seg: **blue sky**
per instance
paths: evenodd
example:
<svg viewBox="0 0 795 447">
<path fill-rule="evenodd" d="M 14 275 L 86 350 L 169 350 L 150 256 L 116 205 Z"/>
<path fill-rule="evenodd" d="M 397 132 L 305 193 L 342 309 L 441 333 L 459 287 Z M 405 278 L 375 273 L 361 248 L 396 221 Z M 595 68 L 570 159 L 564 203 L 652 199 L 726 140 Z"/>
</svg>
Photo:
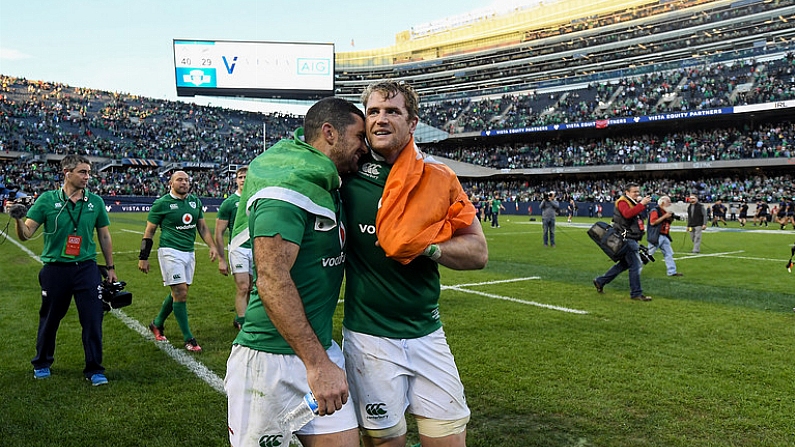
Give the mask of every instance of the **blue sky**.
<svg viewBox="0 0 795 447">
<path fill-rule="evenodd" d="M 441 0 L 426 2 L 324 1 L 276 0 L 218 0 L 214 1 L 152 0 L 117 1 L 113 0 L 0 0 L 0 73 L 35 80 L 55 81 L 77 86 L 142 95 L 160 99 L 177 99 L 174 83 L 172 39 L 191 39 L 334 43 L 337 52 L 385 47 L 393 44 L 396 33 L 421 24 L 489 7 L 498 8 L 529 2 L 518 0 Z"/>
</svg>

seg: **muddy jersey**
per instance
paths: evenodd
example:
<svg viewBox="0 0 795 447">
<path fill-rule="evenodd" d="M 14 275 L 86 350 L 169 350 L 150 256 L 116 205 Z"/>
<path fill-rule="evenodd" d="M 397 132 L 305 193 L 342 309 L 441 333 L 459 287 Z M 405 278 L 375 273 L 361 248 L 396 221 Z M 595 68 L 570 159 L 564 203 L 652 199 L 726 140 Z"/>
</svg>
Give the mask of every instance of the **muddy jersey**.
<svg viewBox="0 0 795 447">
<path fill-rule="evenodd" d="M 337 205 L 337 222 L 322 216 L 315 215 L 289 202 L 275 199 L 259 199 L 250 208 L 249 229 L 252 241 L 258 237 L 271 237 L 278 234 L 285 240 L 299 245 L 299 252 L 290 273 L 304 307 L 307 318 L 323 347 L 328 350 L 332 342 L 333 314 L 336 309 L 344 273 L 346 230 L 342 223 L 338 192 L 333 190 Z M 257 291 L 255 269 L 254 286 L 246 312 L 245 322 L 234 343 L 261 351 L 279 354 L 294 354 L 293 350 L 283 338 L 269 318 Z"/>
<path fill-rule="evenodd" d="M 196 195 L 189 194 L 183 199 L 176 198 L 170 193 L 157 199 L 153 204 L 146 220 L 161 227 L 161 233 L 158 247 L 170 248 L 185 252 L 193 252 L 196 238 L 198 220 L 204 217 L 202 203 Z"/>
<path fill-rule="evenodd" d="M 420 256 L 405 266 L 387 257 L 382 249 L 375 245 L 377 240 L 375 228 L 376 216 L 383 191 L 391 166 L 368 155 L 358 172 L 345 178 L 341 189 L 348 230 L 348 254 L 345 267 L 346 277 L 345 283 L 344 326 L 353 331 L 390 338 L 416 338 L 424 336 L 441 327 L 438 305 L 440 290 L 440 280 L 437 263 L 424 256 Z"/>
</svg>

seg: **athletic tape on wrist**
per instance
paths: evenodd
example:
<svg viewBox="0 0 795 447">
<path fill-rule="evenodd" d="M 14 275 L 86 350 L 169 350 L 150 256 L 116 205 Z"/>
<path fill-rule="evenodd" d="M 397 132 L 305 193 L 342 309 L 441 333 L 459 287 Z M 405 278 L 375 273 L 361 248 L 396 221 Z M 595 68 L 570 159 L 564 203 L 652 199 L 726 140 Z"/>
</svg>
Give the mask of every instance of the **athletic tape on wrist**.
<svg viewBox="0 0 795 447">
<path fill-rule="evenodd" d="M 153 246 L 153 240 L 150 238 L 143 238 L 142 240 L 141 247 L 139 255 L 139 260 L 148 260 Z"/>
</svg>

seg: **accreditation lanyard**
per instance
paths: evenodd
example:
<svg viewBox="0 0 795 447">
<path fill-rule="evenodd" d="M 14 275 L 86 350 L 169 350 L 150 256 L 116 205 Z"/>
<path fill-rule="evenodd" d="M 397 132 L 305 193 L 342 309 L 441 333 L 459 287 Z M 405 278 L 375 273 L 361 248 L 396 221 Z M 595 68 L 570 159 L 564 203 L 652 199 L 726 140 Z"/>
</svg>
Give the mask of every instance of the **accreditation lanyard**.
<svg viewBox="0 0 795 447">
<path fill-rule="evenodd" d="M 64 206 L 70 219 L 73 224 L 73 230 L 71 234 L 67 236 L 66 245 L 65 245 L 63 254 L 66 256 L 75 257 L 79 255 L 82 243 L 82 236 L 77 235 L 78 226 L 84 207 L 83 203 L 88 199 L 84 191 L 84 196 L 80 201 L 80 208 L 76 220 L 70 209 L 70 203 L 73 209 L 78 205 L 66 197 L 65 190 L 63 193 L 65 202 Z"/>
</svg>

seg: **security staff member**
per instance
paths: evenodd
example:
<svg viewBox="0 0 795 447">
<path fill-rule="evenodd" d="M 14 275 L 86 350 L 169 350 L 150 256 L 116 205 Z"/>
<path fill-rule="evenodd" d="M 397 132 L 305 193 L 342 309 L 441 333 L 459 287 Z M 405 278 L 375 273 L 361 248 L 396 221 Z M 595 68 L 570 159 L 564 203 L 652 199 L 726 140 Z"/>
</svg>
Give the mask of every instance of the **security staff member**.
<svg viewBox="0 0 795 447">
<path fill-rule="evenodd" d="M 102 363 L 102 334 L 103 308 L 101 298 L 101 275 L 96 262 L 96 247 L 93 236 L 95 229 L 108 271 L 108 281 L 117 282 L 114 266 L 108 216 L 103 199 L 86 191 L 86 186 L 90 176 L 91 166 L 88 158 L 80 155 L 67 155 L 60 164 L 65 177 L 63 188 L 42 194 L 27 213 L 26 219 L 15 218 L 17 236 L 23 241 L 30 239 L 39 227 L 43 225 L 44 245 L 41 258 L 44 265 L 39 275 L 42 297 L 36 347 L 36 355 L 32 361 L 35 379 L 45 379 L 51 376 L 50 368 L 53 363 L 57 330 L 74 297 L 82 330 L 82 338 L 85 355 L 84 375 L 95 386 L 103 385 L 108 383 Z"/>
</svg>

